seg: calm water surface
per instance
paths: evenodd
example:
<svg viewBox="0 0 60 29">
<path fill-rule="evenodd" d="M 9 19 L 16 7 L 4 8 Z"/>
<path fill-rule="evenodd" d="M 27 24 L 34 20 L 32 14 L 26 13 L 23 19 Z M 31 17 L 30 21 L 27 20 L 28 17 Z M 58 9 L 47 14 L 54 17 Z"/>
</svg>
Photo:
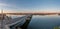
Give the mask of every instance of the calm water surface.
<svg viewBox="0 0 60 29">
<path fill-rule="evenodd" d="M 42 16 L 36 15 L 35 17 L 34 15 L 27 29 L 52 29 L 57 26 L 60 26 L 60 16 Z"/>
</svg>

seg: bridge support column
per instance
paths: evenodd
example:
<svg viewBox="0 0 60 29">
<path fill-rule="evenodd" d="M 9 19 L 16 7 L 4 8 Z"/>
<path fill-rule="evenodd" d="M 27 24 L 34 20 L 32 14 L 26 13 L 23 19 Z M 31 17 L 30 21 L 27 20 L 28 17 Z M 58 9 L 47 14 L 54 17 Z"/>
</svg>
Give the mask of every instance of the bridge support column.
<svg viewBox="0 0 60 29">
<path fill-rule="evenodd" d="M 16 29 L 21 29 L 20 26 L 17 26 Z"/>
<path fill-rule="evenodd" d="M 16 27 L 12 27 L 11 29 L 16 29 Z"/>
</svg>

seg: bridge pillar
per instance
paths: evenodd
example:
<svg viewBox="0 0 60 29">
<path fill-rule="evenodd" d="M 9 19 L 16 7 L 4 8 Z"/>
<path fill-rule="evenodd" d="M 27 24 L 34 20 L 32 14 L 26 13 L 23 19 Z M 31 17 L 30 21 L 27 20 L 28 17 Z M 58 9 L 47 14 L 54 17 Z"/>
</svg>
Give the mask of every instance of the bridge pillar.
<svg viewBox="0 0 60 29">
<path fill-rule="evenodd" d="M 14 26 L 10 26 L 10 29 L 16 29 L 16 27 Z"/>
<path fill-rule="evenodd" d="M 16 29 L 21 29 L 20 26 L 17 26 Z"/>
</svg>

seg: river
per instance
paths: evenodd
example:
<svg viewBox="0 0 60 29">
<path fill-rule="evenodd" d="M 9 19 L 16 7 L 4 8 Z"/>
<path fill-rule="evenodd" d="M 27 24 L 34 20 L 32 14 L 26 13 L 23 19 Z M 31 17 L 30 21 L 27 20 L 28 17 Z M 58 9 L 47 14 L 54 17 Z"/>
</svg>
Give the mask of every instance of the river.
<svg viewBox="0 0 60 29">
<path fill-rule="evenodd" d="M 29 24 L 27 29 L 54 29 L 55 27 L 59 27 L 60 25 L 60 16 L 54 16 L 56 15 L 52 16 L 54 15 L 50 16 L 43 16 L 35 15 L 37 16 L 34 15 L 30 23 Z"/>
</svg>

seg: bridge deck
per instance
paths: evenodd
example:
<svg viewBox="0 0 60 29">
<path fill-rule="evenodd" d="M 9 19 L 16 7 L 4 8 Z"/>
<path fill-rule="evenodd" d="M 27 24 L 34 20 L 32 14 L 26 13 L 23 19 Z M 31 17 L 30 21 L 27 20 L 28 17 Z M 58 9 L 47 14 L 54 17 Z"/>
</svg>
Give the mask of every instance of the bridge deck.
<svg viewBox="0 0 60 29">
<path fill-rule="evenodd" d="M 11 26 L 15 24 L 16 25 L 17 23 L 23 24 L 26 20 L 25 19 L 29 16 L 31 15 L 27 15 L 28 16 L 18 17 L 19 18 L 11 19 L 10 20 L 8 18 L 5 17 L 5 19 L 3 20 L 3 23 L 1 24 L 1 20 L 0 20 L 0 29 L 3 28 L 3 29 L 7 29 L 7 27 Z M 7 24 L 7 27 L 6 27 Z M 2 25 L 2 26 L 1 25 Z"/>
</svg>

